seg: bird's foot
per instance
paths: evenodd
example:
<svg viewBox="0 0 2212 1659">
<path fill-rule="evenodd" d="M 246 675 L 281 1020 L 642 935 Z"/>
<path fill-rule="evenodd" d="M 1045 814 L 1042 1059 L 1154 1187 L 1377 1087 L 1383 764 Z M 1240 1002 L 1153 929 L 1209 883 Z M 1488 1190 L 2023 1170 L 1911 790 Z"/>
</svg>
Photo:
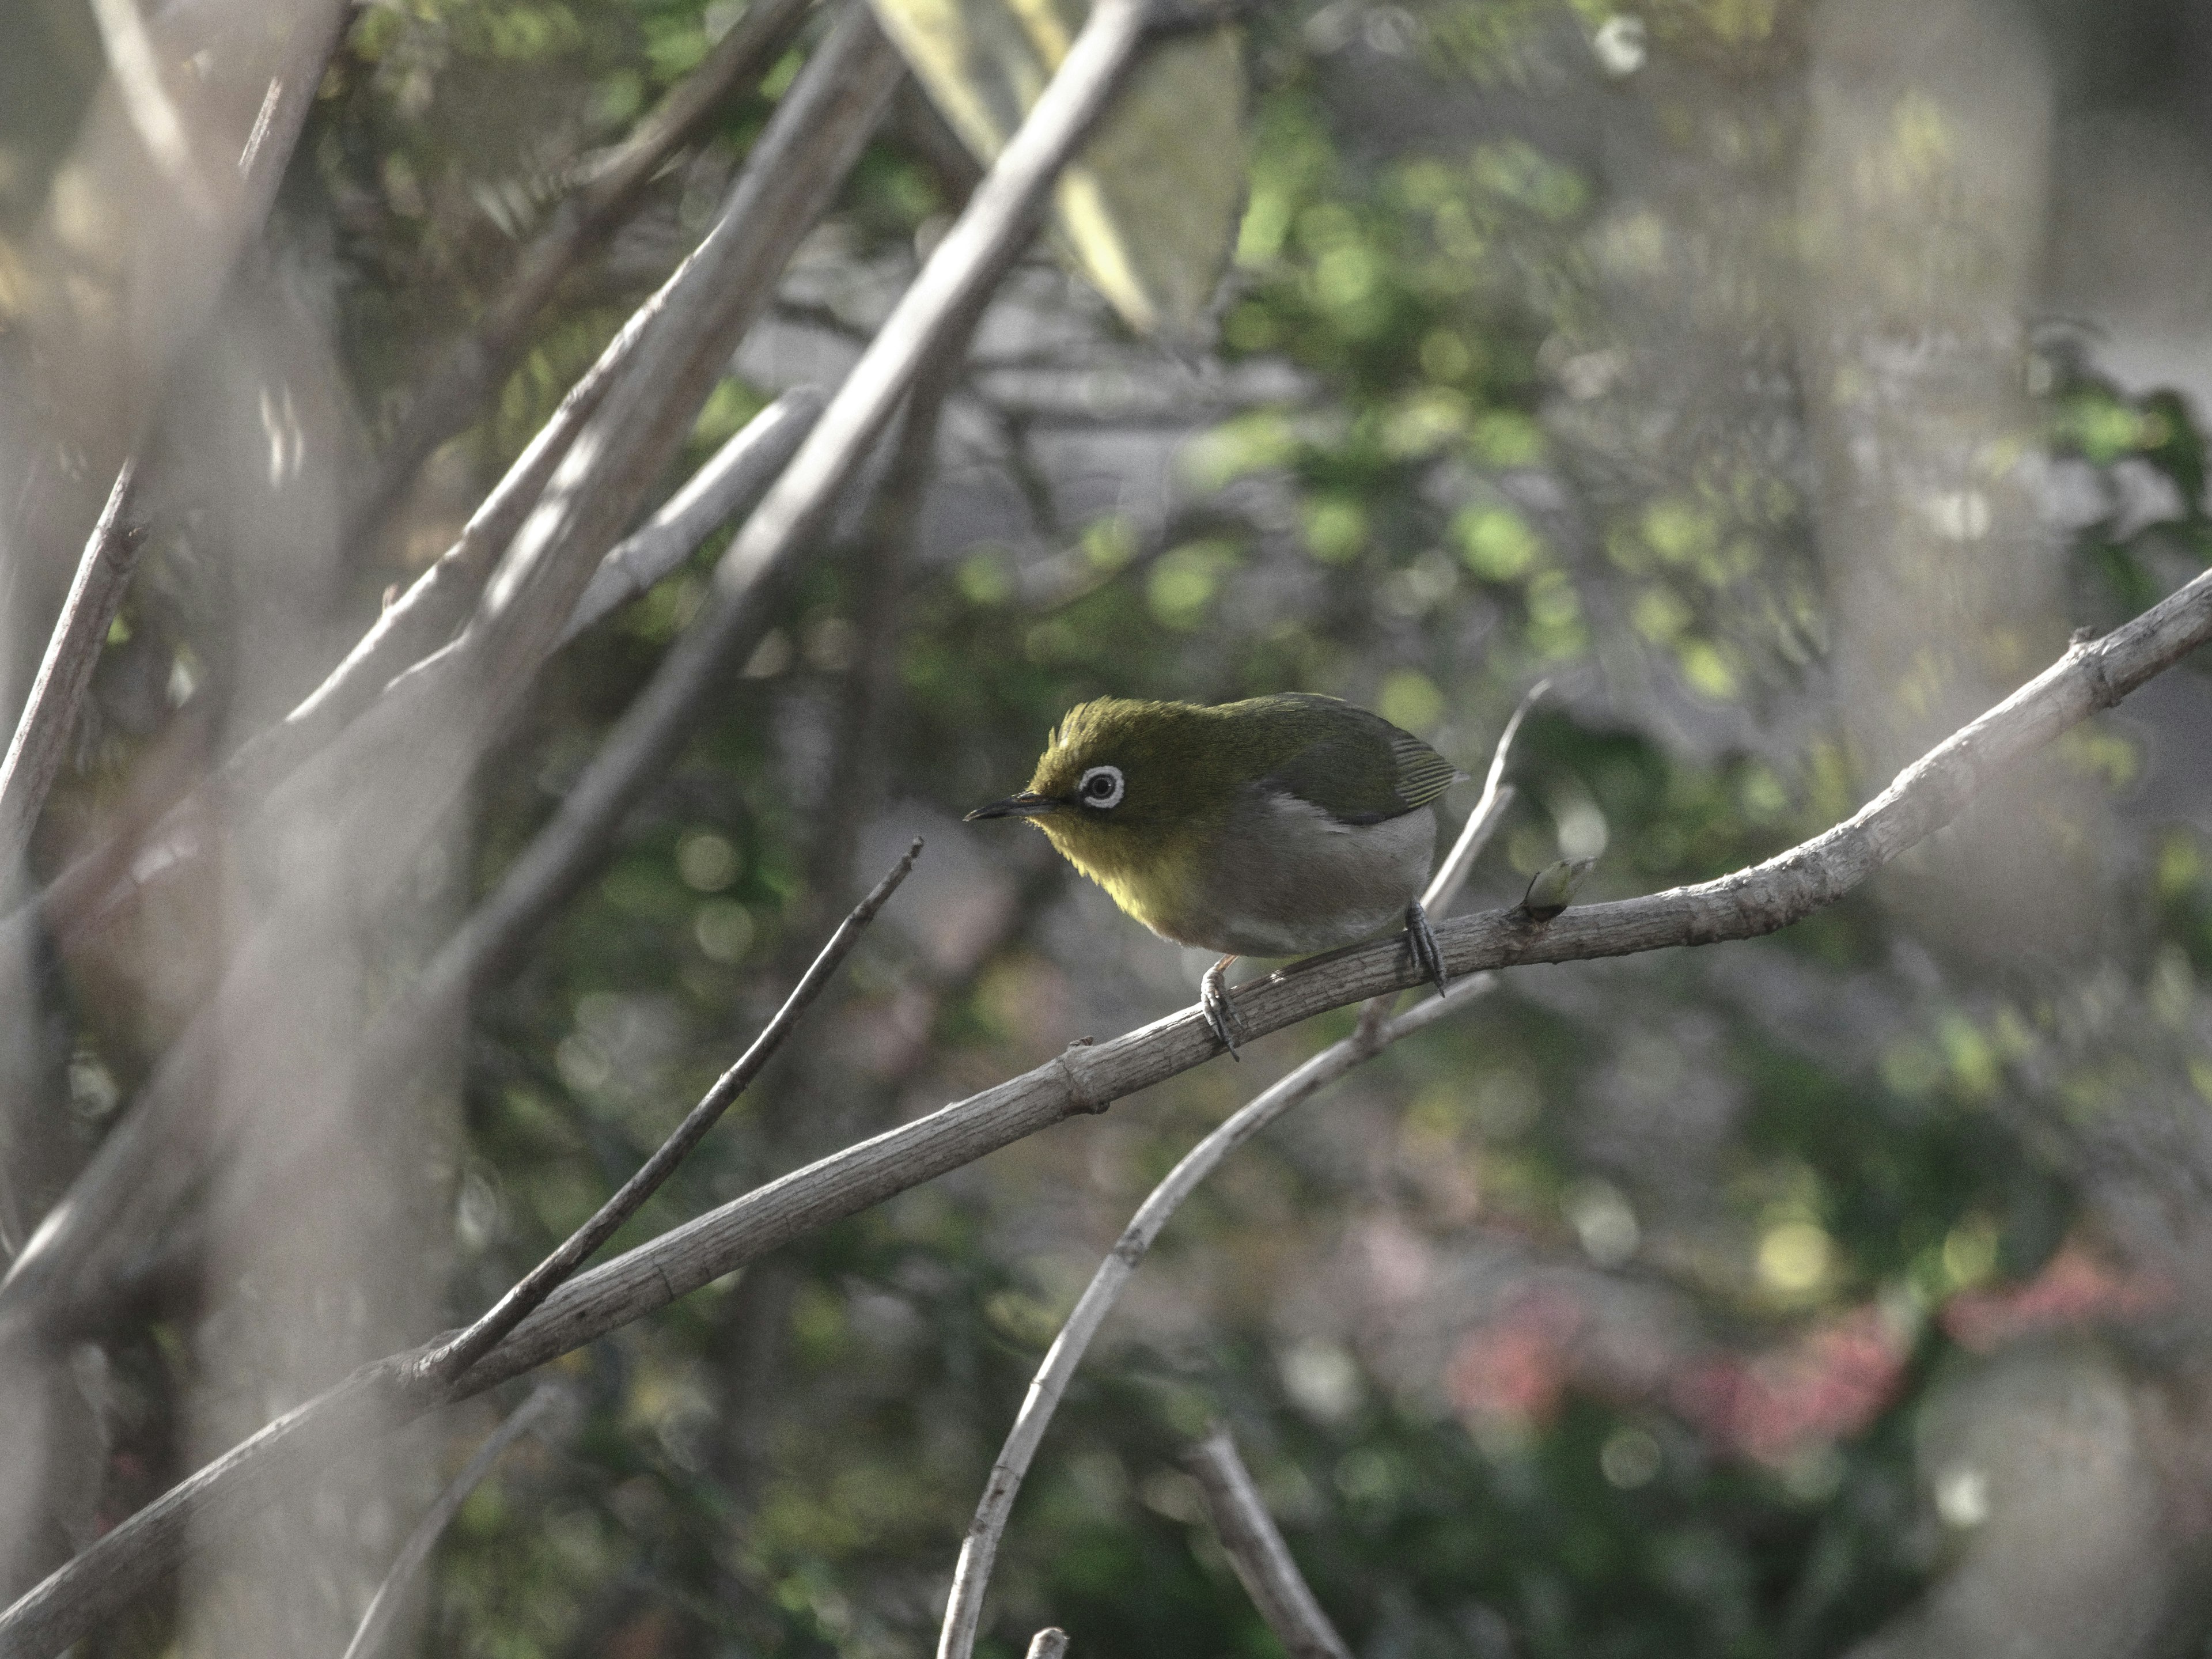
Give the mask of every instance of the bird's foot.
<svg viewBox="0 0 2212 1659">
<path fill-rule="evenodd" d="M 1417 898 L 1408 904 L 1406 914 L 1406 930 L 1411 951 L 1424 976 L 1433 982 L 1440 994 L 1447 990 L 1448 978 L 1440 946 L 1422 905 Z"/>
<path fill-rule="evenodd" d="M 1202 977 L 1200 991 L 1200 1008 L 1214 1036 L 1220 1041 L 1232 1060 L 1238 1060 L 1237 1036 L 1245 1032 L 1244 1022 L 1234 1006 L 1225 981 L 1225 969 L 1237 958 L 1229 956 L 1216 963 Z"/>
</svg>

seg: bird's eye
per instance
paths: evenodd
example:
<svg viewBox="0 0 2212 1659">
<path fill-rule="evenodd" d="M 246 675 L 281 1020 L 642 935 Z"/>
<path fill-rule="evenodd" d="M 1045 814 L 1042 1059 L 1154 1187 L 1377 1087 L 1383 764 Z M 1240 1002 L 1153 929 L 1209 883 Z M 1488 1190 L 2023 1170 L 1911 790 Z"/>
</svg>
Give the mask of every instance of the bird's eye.
<svg viewBox="0 0 2212 1659">
<path fill-rule="evenodd" d="M 1124 794 L 1124 776 L 1118 768 L 1109 765 L 1091 767 L 1084 773 L 1078 787 L 1078 797 L 1085 805 L 1101 810 L 1109 809 L 1119 804 Z"/>
</svg>

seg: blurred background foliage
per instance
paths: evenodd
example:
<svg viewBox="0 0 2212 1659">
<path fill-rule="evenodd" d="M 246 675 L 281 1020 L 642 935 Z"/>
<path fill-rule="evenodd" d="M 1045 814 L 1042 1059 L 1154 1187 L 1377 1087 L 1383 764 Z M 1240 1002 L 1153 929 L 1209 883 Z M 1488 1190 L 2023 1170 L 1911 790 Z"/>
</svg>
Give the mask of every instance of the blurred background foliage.
<svg viewBox="0 0 2212 1659">
<path fill-rule="evenodd" d="M 1808 137 L 1837 71 L 1803 0 L 1348 0 L 1262 9 L 1248 37 L 1251 188 L 1218 308 L 1218 348 L 1178 355 L 1131 337 L 1103 304 L 1041 255 L 987 319 L 951 394 L 928 495 L 901 523 L 848 514 L 617 858 L 477 1012 L 456 1174 L 457 1312 L 480 1307 L 643 1158 L 746 1040 L 848 900 L 914 832 L 932 844 L 807 1033 L 622 1241 L 642 1237 L 908 1115 L 1189 1001 L 1201 963 L 1148 938 L 1006 826 L 960 826 L 1025 775 L 1049 725 L 1101 693 L 1204 700 L 1297 687 L 1376 708 L 1479 774 L 1505 714 L 1540 675 L 1511 775 L 1522 792 L 1476 879 L 1494 905 L 1562 854 L 1597 862 L 1593 899 L 1714 877 L 1816 833 L 1884 781 L 1836 710 L 1853 554 L 1823 534 L 1825 384 L 1808 335 L 1858 325 L 1817 309 L 1800 212 Z M 2007 1529 L 2011 1514 L 2135 1537 L 2067 1457 L 2124 1464 L 2147 1514 L 2202 1475 L 2203 1270 L 2185 1265 L 2211 1160 L 2212 767 L 2201 684 L 2082 729 L 2056 764 L 2105 805 L 2041 829 L 2069 847 L 2092 834 L 2091 947 L 1995 963 L 1961 950 L 1939 912 L 1873 889 L 1757 945 L 1526 971 L 1452 1022 L 1391 1052 L 1243 1155 L 1175 1224 L 1048 1438 L 999 1574 L 987 1651 L 1050 1621 L 1097 1657 L 1277 1652 L 1207 1530 L 1178 1450 L 1213 1416 L 1234 1425 L 1322 1601 L 1364 1656 L 1790 1655 L 1988 1650 L 1945 1586 L 2081 1583 Z M 1268 1076 L 1349 1028 L 1347 1013 L 1080 1121 L 828 1231 L 576 1357 L 587 1425 L 560 1449 L 520 1452 L 464 1510 L 425 1610 L 425 1645 L 458 1656 L 921 1655 L 962 1532 L 1032 1369 L 1095 1261 L 1151 1182 Z M 286 185 L 285 255 L 340 341 L 365 455 L 467 329 L 582 158 L 612 143 L 695 65 L 738 9 L 726 0 L 383 0 L 361 9 Z M 2136 611 L 2206 556 L 2203 451 L 2187 360 L 2046 257 L 1994 346 L 2019 408 L 1990 420 L 2063 580 L 2059 636 Z M 672 267 L 819 30 L 720 109 L 540 323 L 495 408 L 434 459 L 391 531 L 347 572 L 354 624 L 448 539 L 629 310 Z M 694 461 L 786 384 L 835 373 L 972 186 L 975 171 L 919 98 L 904 98 L 702 420 Z M 2212 41 L 2187 0 L 1936 9 L 2033 44 L 2059 136 L 2046 240 L 2063 246 L 2075 132 L 2156 127 L 2186 155 L 2212 142 Z M 477 879 L 489 882 L 535 830 L 696 605 L 719 541 L 688 572 L 578 642 L 483 775 Z M 12 234 L 100 58 L 75 8 L 15 0 L 10 34 L 42 32 L 48 73 L 0 53 Z M 223 695 L 201 572 L 155 557 L 120 627 L 161 653 L 170 710 Z M 88 1141 L 167 1030 L 149 996 L 88 986 L 72 1076 Z M 2071 1651 L 2198 1651 L 2204 1610 L 2176 1587 L 2202 1557 L 2197 1519 L 2111 1572 L 2167 1575 L 2135 1644 Z M 158 1330 L 119 1361 L 131 1429 L 116 1455 L 150 1489 L 177 1471 Z M 1964 117 L 1943 85 L 1891 112 L 1941 198 Z M 1929 498 L 1942 535 L 1982 537 L 1973 489 Z M 118 716 L 90 788 L 149 742 Z M 121 709 L 134 655 L 111 653 L 102 696 Z M 118 1653 L 160 1640 L 158 1620 L 90 1645 Z"/>
</svg>

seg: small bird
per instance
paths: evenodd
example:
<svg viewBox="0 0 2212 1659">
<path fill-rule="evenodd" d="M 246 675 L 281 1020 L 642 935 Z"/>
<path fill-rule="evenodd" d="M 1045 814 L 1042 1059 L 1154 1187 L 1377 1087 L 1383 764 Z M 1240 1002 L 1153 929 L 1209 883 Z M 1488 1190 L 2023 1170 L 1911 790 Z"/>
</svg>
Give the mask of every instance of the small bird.
<svg viewBox="0 0 2212 1659">
<path fill-rule="evenodd" d="M 1031 820 L 1079 871 L 1103 887 L 1122 909 L 1167 940 L 1226 953 L 1203 977 L 1200 1003 L 1211 1028 L 1233 1057 L 1242 1024 L 1225 988 L 1224 971 L 1239 956 L 1284 957 L 1333 950 L 1401 924 L 1420 970 L 1442 990 L 1447 981 L 1440 949 L 1418 896 L 1433 864 L 1437 823 L 1429 805 L 1464 775 L 1422 741 L 1376 715 L 1328 696 L 1285 692 L 1217 706 L 1106 698 L 1079 705 L 1063 717 L 1024 792 L 971 811 L 968 821 L 1018 816 Z"/>
</svg>

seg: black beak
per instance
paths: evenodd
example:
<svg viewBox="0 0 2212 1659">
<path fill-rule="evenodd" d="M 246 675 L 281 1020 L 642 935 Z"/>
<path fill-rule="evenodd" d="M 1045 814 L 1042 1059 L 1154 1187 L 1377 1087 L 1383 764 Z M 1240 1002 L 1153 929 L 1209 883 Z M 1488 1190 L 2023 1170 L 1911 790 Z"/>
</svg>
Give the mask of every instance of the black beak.
<svg viewBox="0 0 2212 1659">
<path fill-rule="evenodd" d="M 969 822 L 1014 816 L 1035 817 L 1060 810 L 1060 803 L 1053 798 L 1026 791 L 1013 796 L 983 805 L 968 813 L 963 821 Z"/>
</svg>

